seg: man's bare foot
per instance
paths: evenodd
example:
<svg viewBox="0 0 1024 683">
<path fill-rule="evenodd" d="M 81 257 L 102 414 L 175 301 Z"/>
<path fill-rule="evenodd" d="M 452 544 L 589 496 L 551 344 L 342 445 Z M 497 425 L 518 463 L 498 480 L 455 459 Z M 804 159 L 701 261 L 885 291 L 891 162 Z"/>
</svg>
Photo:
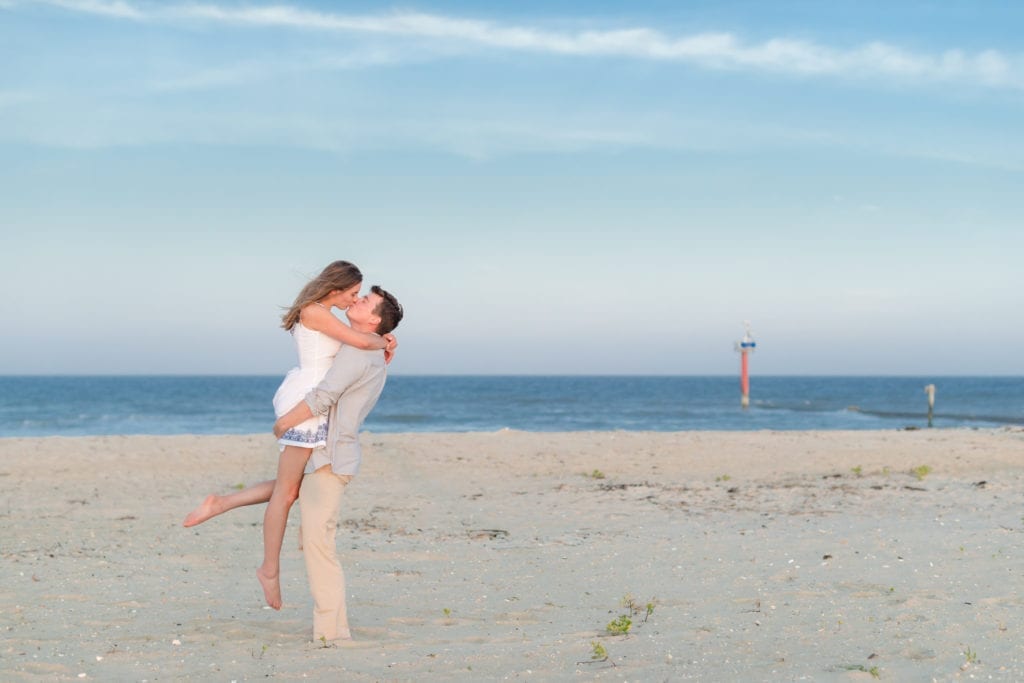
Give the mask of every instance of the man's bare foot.
<svg viewBox="0 0 1024 683">
<path fill-rule="evenodd" d="M 269 576 L 264 574 L 262 568 L 256 570 L 257 577 L 263 589 L 266 601 L 269 606 L 276 610 L 280 610 L 282 603 L 279 580 L 279 575 Z"/>
<path fill-rule="evenodd" d="M 223 511 L 219 503 L 219 495 L 211 494 L 205 498 L 203 502 L 187 515 L 183 523 L 183 527 L 190 527 L 198 525 L 219 514 Z"/>
</svg>

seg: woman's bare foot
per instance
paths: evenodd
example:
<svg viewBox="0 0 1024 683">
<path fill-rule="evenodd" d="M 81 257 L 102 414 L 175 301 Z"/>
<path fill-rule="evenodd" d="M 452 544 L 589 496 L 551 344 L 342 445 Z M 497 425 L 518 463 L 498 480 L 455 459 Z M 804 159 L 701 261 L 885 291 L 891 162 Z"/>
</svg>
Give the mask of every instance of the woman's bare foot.
<svg viewBox="0 0 1024 683">
<path fill-rule="evenodd" d="M 257 577 L 263 589 L 266 601 L 269 606 L 276 610 L 280 610 L 282 603 L 280 590 L 279 575 L 269 576 L 264 573 L 262 567 L 256 570 Z"/>
<path fill-rule="evenodd" d="M 220 497 L 214 494 L 210 494 L 205 498 L 203 502 L 187 515 L 183 523 L 183 527 L 191 527 L 202 523 L 224 511 L 223 507 L 220 503 Z"/>
</svg>

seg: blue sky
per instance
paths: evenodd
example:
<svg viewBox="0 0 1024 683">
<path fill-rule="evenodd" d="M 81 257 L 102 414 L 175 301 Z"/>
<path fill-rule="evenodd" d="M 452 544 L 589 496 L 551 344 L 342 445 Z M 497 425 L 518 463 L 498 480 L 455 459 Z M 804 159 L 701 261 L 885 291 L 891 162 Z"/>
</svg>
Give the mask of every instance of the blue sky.
<svg viewBox="0 0 1024 683">
<path fill-rule="evenodd" d="M 1024 252 L 1024 54 L 1019 37 L 1024 5 L 999 2 L 928 2 L 332 3 L 0 1 L 0 290 L 0 373 L 284 373 L 294 353 L 277 317 L 309 277 L 334 258 L 355 261 L 368 278 L 394 291 L 407 308 L 395 373 L 731 374 L 739 365 L 732 347 L 749 319 L 760 347 L 751 364 L 754 374 L 1022 374 L 1021 257 Z"/>
</svg>

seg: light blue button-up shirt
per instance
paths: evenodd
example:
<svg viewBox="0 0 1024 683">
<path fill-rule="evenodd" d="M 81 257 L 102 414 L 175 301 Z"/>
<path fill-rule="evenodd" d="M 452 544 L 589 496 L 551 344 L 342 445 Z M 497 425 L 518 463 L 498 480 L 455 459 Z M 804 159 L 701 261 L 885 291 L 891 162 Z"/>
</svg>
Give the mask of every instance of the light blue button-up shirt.
<svg viewBox="0 0 1024 683">
<path fill-rule="evenodd" d="M 306 466 L 305 473 L 309 474 L 326 465 L 330 465 L 334 474 L 355 476 L 358 472 L 361 460 L 358 432 L 363 422 L 376 403 L 382 391 L 386 377 L 386 367 L 383 350 L 362 350 L 344 344 L 336 356 L 332 365 L 319 385 L 304 398 L 314 415 L 328 415 L 329 426 L 326 446 L 315 448 Z"/>
</svg>

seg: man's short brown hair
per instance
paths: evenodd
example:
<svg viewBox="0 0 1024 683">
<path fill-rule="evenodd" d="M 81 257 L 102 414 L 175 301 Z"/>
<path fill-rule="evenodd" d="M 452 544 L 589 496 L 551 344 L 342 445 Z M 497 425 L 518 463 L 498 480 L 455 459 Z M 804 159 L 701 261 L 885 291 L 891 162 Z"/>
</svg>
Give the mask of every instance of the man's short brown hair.
<svg viewBox="0 0 1024 683">
<path fill-rule="evenodd" d="M 380 318 L 380 322 L 377 327 L 378 334 L 386 334 L 394 330 L 402 319 L 404 314 L 402 306 L 392 294 L 375 285 L 370 288 L 372 293 L 382 297 L 382 299 L 375 308 L 373 313 Z"/>
</svg>

